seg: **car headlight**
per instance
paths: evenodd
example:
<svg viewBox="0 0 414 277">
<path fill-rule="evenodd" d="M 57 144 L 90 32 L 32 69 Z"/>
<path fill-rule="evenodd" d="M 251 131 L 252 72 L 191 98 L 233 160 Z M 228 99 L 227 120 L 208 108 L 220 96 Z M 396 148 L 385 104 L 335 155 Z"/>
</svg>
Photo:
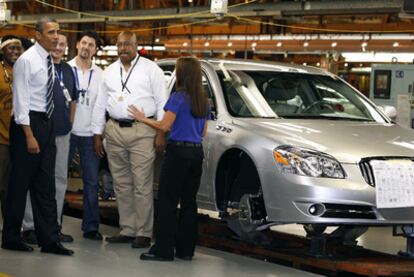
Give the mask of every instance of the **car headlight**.
<svg viewBox="0 0 414 277">
<path fill-rule="evenodd" d="M 345 179 L 345 173 L 339 162 L 331 156 L 327 154 L 315 151 L 291 146 L 285 146 L 285 145 L 276 148 L 273 152 L 277 167 L 281 172 L 306 176 L 314 177 L 337 178 Z"/>
</svg>

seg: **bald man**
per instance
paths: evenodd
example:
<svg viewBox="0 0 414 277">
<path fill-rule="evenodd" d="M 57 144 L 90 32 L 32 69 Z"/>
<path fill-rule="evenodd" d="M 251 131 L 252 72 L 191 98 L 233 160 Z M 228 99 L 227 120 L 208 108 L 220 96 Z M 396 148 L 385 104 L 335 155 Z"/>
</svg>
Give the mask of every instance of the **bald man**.
<svg viewBox="0 0 414 277">
<path fill-rule="evenodd" d="M 101 89 L 93 112 L 92 127 L 95 135 L 94 142 L 95 152 L 102 157 L 103 151 L 101 140 L 104 134 L 107 143 L 106 147 L 110 169 L 113 176 L 119 215 L 120 234 L 106 239 L 111 243 L 132 243 L 132 248 L 140 248 L 149 247 L 152 235 L 153 221 L 153 164 L 155 157 L 155 147 L 162 149 L 165 144 L 165 136 L 146 125 L 135 121 L 129 116 L 127 109 L 129 105 L 134 105 L 143 109 L 147 117 L 155 117 L 158 121 L 162 119 L 164 112 L 163 108 L 167 99 L 166 83 L 163 72 L 155 63 L 137 54 L 137 39 L 134 33 L 126 31 L 119 34 L 117 44 L 119 59 L 112 64 L 104 71 Z M 105 111 L 109 112 L 110 120 L 105 124 Z"/>
</svg>

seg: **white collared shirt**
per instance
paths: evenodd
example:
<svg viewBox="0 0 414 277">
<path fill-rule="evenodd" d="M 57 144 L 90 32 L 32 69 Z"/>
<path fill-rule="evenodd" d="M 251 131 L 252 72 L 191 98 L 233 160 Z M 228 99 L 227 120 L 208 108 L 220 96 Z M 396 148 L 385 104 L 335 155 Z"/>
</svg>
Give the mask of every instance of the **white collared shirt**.
<svg viewBox="0 0 414 277">
<path fill-rule="evenodd" d="M 50 54 L 37 42 L 18 58 L 13 67 L 13 112 L 16 123 L 22 125 L 30 125 L 29 111 L 46 112 L 46 103 L 47 85 L 48 77 L 47 58 Z"/>
<path fill-rule="evenodd" d="M 92 127 L 94 134 L 102 134 L 105 126 L 105 111 L 108 111 L 110 117 L 118 120 L 127 119 L 131 119 L 128 113 L 128 106 L 133 105 L 144 110 L 146 117 L 154 116 L 157 120 L 161 120 L 164 114 L 163 109 L 167 99 L 166 81 L 162 70 L 157 64 L 150 60 L 137 55 L 132 62 L 127 73 L 119 59 L 105 69 L 98 99 L 94 108 L 92 123 Z M 121 73 L 122 69 L 122 82 L 125 82 L 129 73 L 131 74 L 124 90 L 122 92 Z M 138 58 L 138 62 L 134 68 L 134 65 Z"/>
<path fill-rule="evenodd" d="M 85 90 L 85 93 L 80 93 L 78 98 L 74 120 L 72 129 L 72 133 L 78 136 L 93 136 L 93 133 L 91 125 L 93 109 L 99 92 L 99 87 L 101 82 L 103 70 L 94 64 L 92 66 L 89 70 L 83 71 L 77 67 L 76 62 L 76 57 L 67 63 L 74 69 L 75 79 L 78 91 L 81 90 Z M 89 84 L 90 75 L 91 76 L 91 80 Z"/>
</svg>

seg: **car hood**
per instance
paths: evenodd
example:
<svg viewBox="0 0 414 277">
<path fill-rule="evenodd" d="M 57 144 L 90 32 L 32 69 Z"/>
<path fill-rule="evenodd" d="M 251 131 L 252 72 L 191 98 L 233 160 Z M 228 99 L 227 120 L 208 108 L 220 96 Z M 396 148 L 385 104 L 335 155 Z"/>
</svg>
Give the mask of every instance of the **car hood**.
<svg viewBox="0 0 414 277">
<path fill-rule="evenodd" d="M 247 128 L 250 131 L 262 136 L 270 138 L 276 142 L 275 147 L 284 144 L 307 148 L 323 152 L 331 155 L 342 163 L 358 163 L 360 159 L 365 157 L 386 156 L 409 156 L 414 157 L 414 130 L 402 127 L 396 124 L 364 122 L 323 120 L 295 119 L 238 119 L 233 121 L 236 125 Z"/>
</svg>

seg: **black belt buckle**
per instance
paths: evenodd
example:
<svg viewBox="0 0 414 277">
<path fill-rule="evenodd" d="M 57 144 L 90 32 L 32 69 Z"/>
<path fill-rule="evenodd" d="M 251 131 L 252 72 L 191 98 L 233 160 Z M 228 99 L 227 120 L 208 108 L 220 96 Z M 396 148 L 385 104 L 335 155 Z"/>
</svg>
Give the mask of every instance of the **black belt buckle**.
<svg viewBox="0 0 414 277">
<path fill-rule="evenodd" d="M 132 121 L 118 121 L 120 127 L 123 128 L 127 128 L 132 127 L 133 123 Z"/>
</svg>

